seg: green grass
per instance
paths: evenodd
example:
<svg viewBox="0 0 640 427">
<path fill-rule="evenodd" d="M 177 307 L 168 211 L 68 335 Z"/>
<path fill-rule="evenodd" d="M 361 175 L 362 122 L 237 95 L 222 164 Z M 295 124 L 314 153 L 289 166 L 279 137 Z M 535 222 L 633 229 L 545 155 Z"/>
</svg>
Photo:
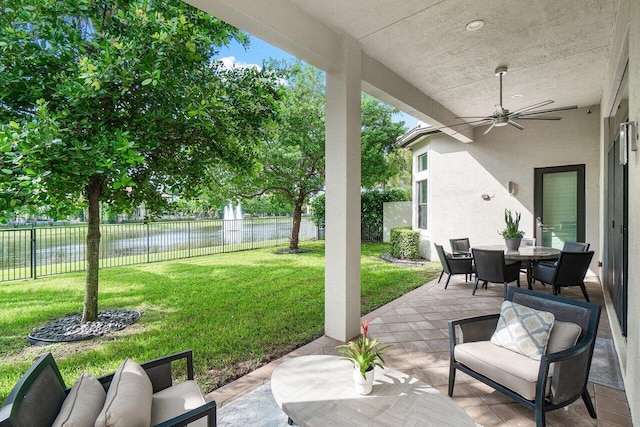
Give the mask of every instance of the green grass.
<svg viewBox="0 0 640 427">
<path fill-rule="evenodd" d="M 196 378 L 203 391 L 208 392 L 320 336 L 324 326 L 324 241 L 303 244 L 312 252 L 298 254 L 276 255 L 272 248 L 101 270 L 99 308 L 133 308 L 142 312 L 142 317 L 136 324 L 120 332 L 86 342 L 57 344 L 44 347 L 29 345 L 25 339 L 30 331 L 60 317 L 79 312 L 83 303 L 84 273 L 75 273 L 28 281 L 0 283 L 0 401 L 4 400 L 15 383 L 37 357 L 49 351 L 54 354 L 66 383 L 70 386 L 84 370 L 98 376 L 114 371 L 126 356 L 141 362 L 186 349 L 193 348 Z M 362 244 L 362 314 L 366 313 L 431 280 L 439 271 L 439 265 L 416 268 L 401 267 L 384 262 L 378 256 L 388 248 L 383 244 Z"/>
</svg>

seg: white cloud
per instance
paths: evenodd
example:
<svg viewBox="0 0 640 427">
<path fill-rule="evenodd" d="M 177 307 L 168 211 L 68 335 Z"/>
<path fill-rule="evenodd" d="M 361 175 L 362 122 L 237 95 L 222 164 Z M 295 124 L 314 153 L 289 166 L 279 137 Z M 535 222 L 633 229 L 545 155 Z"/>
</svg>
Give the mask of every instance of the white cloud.
<svg viewBox="0 0 640 427">
<path fill-rule="evenodd" d="M 236 60 L 235 56 L 230 56 L 217 59 L 218 62 L 222 62 L 223 68 L 229 70 L 229 69 L 240 68 L 240 69 L 245 68 L 257 68 L 259 71 L 262 67 L 257 64 L 250 64 L 241 62 Z"/>
</svg>

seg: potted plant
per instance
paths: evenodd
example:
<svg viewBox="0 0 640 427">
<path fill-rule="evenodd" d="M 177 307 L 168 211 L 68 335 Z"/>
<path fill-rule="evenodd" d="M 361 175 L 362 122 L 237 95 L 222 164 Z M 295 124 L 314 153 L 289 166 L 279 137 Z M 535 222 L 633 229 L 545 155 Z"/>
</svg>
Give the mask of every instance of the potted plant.
<svg viewBox="0 0 640 427">
<path fill-rule="evenodd" d="M 376 365 L 384 370 L 382 352 L 391 345 L 383 346 L 379 339 L 369 339 L 367 336 L 367 331 L 370 320 L 368 317 L 362 324 L 362 336 L 356 341 L 351 341 L 347 344 L 343 345 L 337 347 L 340 352 L 348 356 L 343 360 L 348 360 L 354 364 L 354 371 L 353 375 L 355 388 L 358 393 L 363 394 L 368 394 L 371 392 L 374 379 L 374 369 Z"/>
<path fill-rule="evenodd" d="M 525 233 L 519 230 L 519 223 L 521 218 L 521 214 L 516 211 L 513 216 L 510 209 L 505 209 L 505 218 L 506 228 L 500 233 L 504 238 L 507 249 L 513 251 L 518 251 L 522 238 Z"/>
</svg>

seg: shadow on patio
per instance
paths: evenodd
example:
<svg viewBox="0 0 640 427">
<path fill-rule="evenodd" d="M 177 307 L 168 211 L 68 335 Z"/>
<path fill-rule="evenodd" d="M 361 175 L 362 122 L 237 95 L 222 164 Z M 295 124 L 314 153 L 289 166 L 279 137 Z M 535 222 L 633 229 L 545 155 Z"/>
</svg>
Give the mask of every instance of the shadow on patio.
<svg viewBox="0 0 640 427">
<path fill-rule="evenodd" d="M 412 375 L 422 381 L 432 385 L 443 394 L 447 393 L 449 362 L 448 320 L 472 316 L 499 312 L 502 301 L 502 285 L 490 284 L 488 289 L 479 289 L 475 296 L 471 296 L 472 282 L 465 283 L 462 277 L 454 276 L 446 291 L 443 284 L 434 280 L 365 316 L 373 319 L 369 328 L 370 335 L 394 346 L 385 352 L 386 365 Z M 461 372 L 458 372 L 453 400 L 464 409 L 475 422 L 485 427 L 496 426 L 535 426 L 533 412 Z M 590 417 L 581 398 L 569 406 L 547 413 L 547 426 L 632 426 L 625 392 L 590 382 L 588 387 L 598 414 L 597 422 Z M 244 396 L 253 390 L 269 382 L 271 373 L 277 365 L 292 357 L 311 354 L 324 354 L 339 355 L 334 347 L 342 343 L 325 336 L 207 395 L 207 400 L 216 400 L 220 408 Z M 591 301 L 604 306 L 602 291 L 596 277 L 588 277 L 587 288 Z M 612 338 L 607 315 L 603 308 L 597 337 L 602 338 Z M 563 288 L 562 296 L 583 300 L 579 288 Z M 533 288 L 538 292 L 551 293 L 550 286 L 543 287 L 539 282 Z M 523 276 L 522 284 L 527 283 Z"/>
</svg>

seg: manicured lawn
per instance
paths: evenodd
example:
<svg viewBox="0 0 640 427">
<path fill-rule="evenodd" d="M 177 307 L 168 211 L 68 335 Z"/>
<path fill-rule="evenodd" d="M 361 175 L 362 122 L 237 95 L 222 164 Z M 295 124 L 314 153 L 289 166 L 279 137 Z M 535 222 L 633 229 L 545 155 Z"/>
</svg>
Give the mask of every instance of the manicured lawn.
<svg viewBox="0 0 640 427">
<path fill-rule="evenodd" d="M 87 371 L 97 376 L 113 371 L 126 356 L 140 362 L 190 348 L 194 351 L 196 379 L 205 393 L 320 336 L 323 330 L 324 314 L 324 241 L 302 244 L 313 251 L 300 254 L 275 255 L 272 248 L 101 270 L 99 308 L 133 308 L 142 312 L 142 317 L 136 324 L 123 331 L 90 341 L 46 346 L 30 346 L 25 338 L 30 331 L 60 317 L 81 311 L 83 299 L 84 273 L 70 274 L 35 280 L 4 283 L 0 285 L 0 401 L 4 400 L 13 385 L 36 358 L 49 351 L 54 354 L 66 383 L 70 386 L 82 372 Z M 385 244 L 362 244 L 362 314 L 366 313 L 431 280 L 440 272 L 438 263 L 419 268 L 398 267 L 379 259 L 379 254 L 388 250 Z"/>
</svg>

